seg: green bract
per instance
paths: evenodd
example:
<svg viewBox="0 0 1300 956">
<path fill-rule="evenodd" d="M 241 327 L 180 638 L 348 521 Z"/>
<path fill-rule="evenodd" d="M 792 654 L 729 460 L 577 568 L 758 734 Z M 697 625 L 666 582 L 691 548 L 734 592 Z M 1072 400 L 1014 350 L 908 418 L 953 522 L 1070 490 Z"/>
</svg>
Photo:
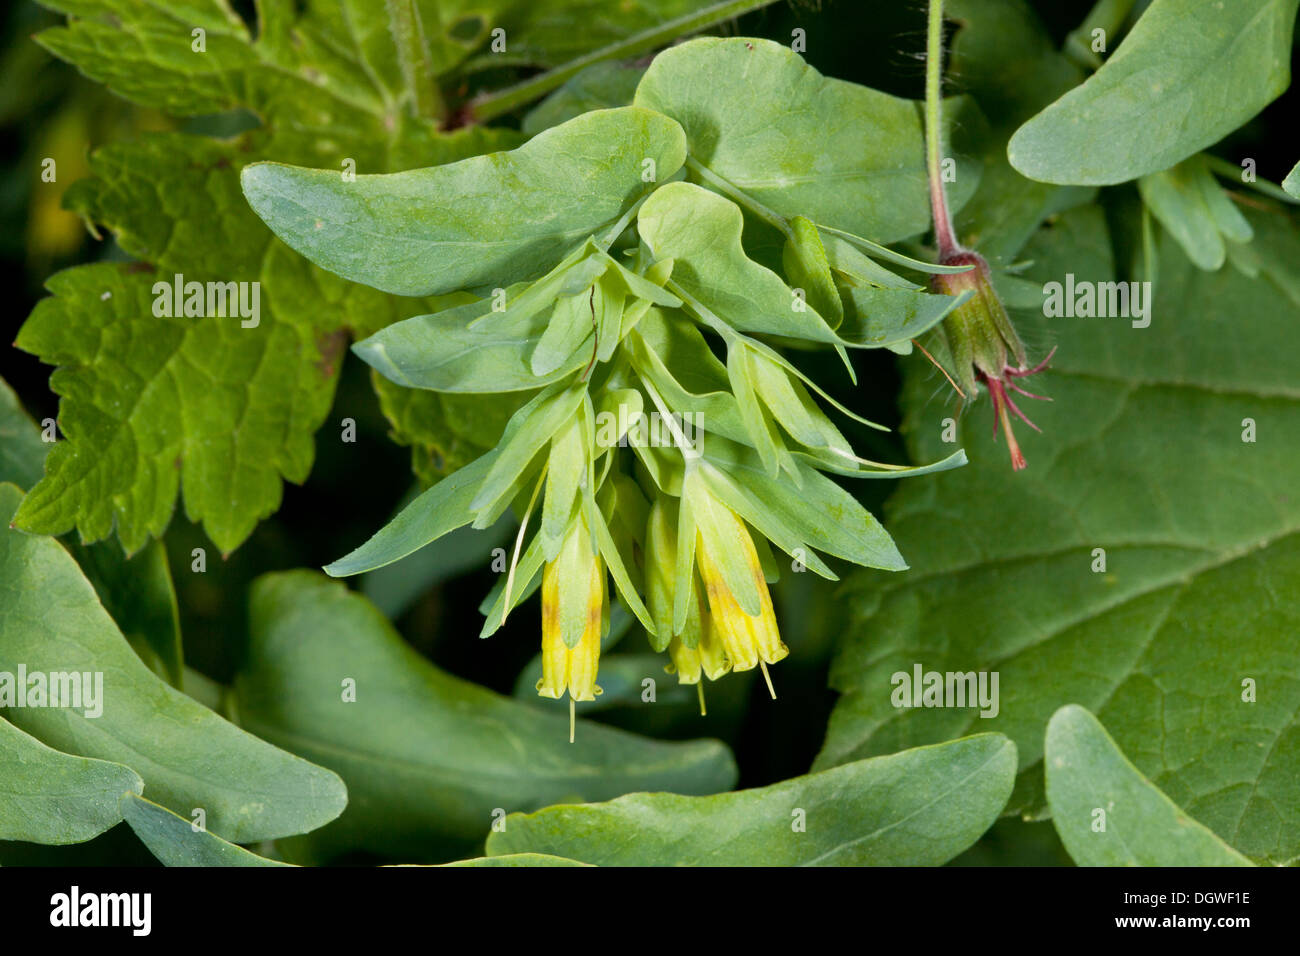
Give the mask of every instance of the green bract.
<svg viewBox="0 0 1300 956">
<path fill-rule="evenodd" d="M 887 243 L 912 236 L 929 227 L 921 119 L 915 103 L 844 81 L 823 77 L 786 46 L 762 39 L 702 38 L 666 51 L 656 57 L 637 88 L 634 103 L 674 117 L 686 131 L 691 159 L 690 174 L 706 185 L 732 188 L 784 217 L 803 216 L 818 223 Z M 958 172 L 957 206 L 970 195 L 979 176 L 972 165 Z"/>
<path fill-rule="evenodd" d="M 250 205 L 286 243 L 319 265 L 346 278 L 401 295 L 431 295 L 533 278 L 550 267 L 577 242 L 600 233 L 616 222 L 647 187 L 643 172 L 670 178 L 685 159 L 685 137 L 677 123 L 649 110 L 630 107 L 590 112 L 544 132 L 512 152 L 471 158 L 441 167 L 345 180 L 338 172 L 261 164 L 246 168 L 241 181 Z"/>
<path fill-rule="evenodd" d="M 1253 235 L 1250 224 L 1215 179 L 1203 155 L 1198 154 L 1169 169 L 1142 177 L 1137 183 L 1143 200 L 1150 212 L 1179 244 L 1194 263 L 1202 269 L 1215 270 L 1223 265 L 1227 255 L 1225 241 L 1239 244 L 1249 242 Z"/>
</svg>

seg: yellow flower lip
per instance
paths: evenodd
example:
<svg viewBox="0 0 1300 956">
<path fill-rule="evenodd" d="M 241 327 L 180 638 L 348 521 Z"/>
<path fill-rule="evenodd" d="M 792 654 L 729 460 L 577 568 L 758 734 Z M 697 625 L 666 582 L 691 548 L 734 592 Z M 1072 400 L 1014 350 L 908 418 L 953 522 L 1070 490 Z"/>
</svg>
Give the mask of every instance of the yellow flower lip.
<svg viewBox="0 0 1300 956">
<path fill-rule="evenodd" d="M 680 636 L 674 636 L 670 642 L 668 650 L 672 662 L 668 669 L 670 673 L 676 673 L 680 685 L 699 684 L 702 675 L 712 681 L 718 680 L 732 669 L 716 629 L 705 611 L 701 624 L 701 634 L 695 647 L 688 647 Z"/>
<path fill-rule="evenodd" d="M 752 542 L 741 525 L 738 530 L 743 537 L 744 556 L 754 573 L 760 601 L 760 613 L 752 616 L 743 610 L 718 569 L 709 546 L 701 536 L 697 546 L 697 561 L 708 598 L 711 629 L 715 631 L 733 671 L 751 670 L 761 661 L 768 664 L 776 663 L 786 657 L 789 651 L 780 638 L 769 591 Z"/>
<path fill-rule="evenodd" d="M 567 693 L 573 700 L 591 701 L 603 691 L 596 684 L 606 601 L 606 583 L 603 562 L 593 551 L 585 521 L 580 518 L 569 529 L 558 556 L 544 567 L 542 589 L 542 656 L 543 676 L 535 686 L 540 696 L 558 700 Z M 569 636 L 577 635 L 572 647 L 566 640 L 566 629 Z"/>
<path fill-rule="evenodd" d="M 781 640 L 766 579 L 753 541 L 744 523 L 734 511 L 714 495 L 703 482 L 693 482 L 689 490 L 694 510 L 699 517 L 696 550 L 696 562 L 708 601 L 710 629 L 715 631 L 732 670 L 743 671 L 782 660 L 790 652 Z M 733 589 L 737 573 L 757 600 L 757 614 L 748 614 Z M 732 583 L 723 563 L 730 564 Z"/>
</svg>

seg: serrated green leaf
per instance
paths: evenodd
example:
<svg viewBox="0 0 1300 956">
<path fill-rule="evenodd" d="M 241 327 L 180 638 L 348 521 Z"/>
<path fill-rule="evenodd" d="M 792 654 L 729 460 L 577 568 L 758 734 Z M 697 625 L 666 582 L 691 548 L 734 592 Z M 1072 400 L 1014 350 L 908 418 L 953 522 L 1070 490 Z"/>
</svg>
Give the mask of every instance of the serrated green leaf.
<svg viewBox="0 0 1300 956">
<path fill-rule="evenodd" d="M 530 810 L 564 799 L 604 799 L 640 788 L 695 793 L 715 792 L 734 783 L 735 767 L 725 747 L 714 741 L 663 743 L 580 721 L 574 745 L 568 743 L 568 714 L 545 714 L 442 672 L 414 652 L 366 600 L 315 574 L 294 572 L 263 577 L 253 587 L 250 662 L 234 683 L 241 722 L 257 733 L 337 769 L 348 782 L 352 798 L 343 818 L 320 834 L 320 847 L 365 848 L 406 858 L 432 853 L 461 852 L 477 843 L 492 828 L 494 808 Z M 343 680 L 355 680 L 356 702 L 345 702 Z"/>
<path fill-rule="evenodd" d="M 342 345 L 322 345 L 308 328 L 278 319 L 269 302 L 256 327 L 243 327 L 241 318 L 155 317 L 153 285 L 160 277 L 133 265 L 97 264 L 57 273 L 46 285 L 55 295 L 40 302 L 19 333 L 17 346 L 61 367 L 51 375 L 51 387 L 63 397 L 59 421 L 66 440 L 56 443 L 46 461 L 46 475 L 24 500 L 15 521 L 19 528 L 37 533 L 60 534 L 76 527 L 83 541 L 98 541 L 116 530 L 126 552 L 132 553 L 166 529 L 183 483 L 187 516 L 202 523 L 210 538 L 226 553 L 243 541 L 258 521 L 280 506 L 282 479 L 303 481 L 311 465 L 313 429 L 324 419 L 332 396 L 335 370 L 319 366 Z"/>
<path fill-rule="evenodd" d="M 218 0 L 190 0 L 183 4 L 154 5 L 118 0 L 44 0 L 43 5 L 75 16 L 67 26 L 43 32 L 39 42 L 130 100 L 185 115 L 219 112 L 242 104 L 271 119 L 295 119 L 297 127 L 374 123 L 378 142 L 411 112 L 411 96 L 404 80 L 386 9 L 370 0 L 317 3 L 266 0 L 258 5 L 257 40 L 228 5 Z M 551 66 L 675 18 L 704 5 L 700 0 L 649 0 L 631 7 L 619 0 L 586 0 L 562 5 L 511 0 L 415 0 L 430 73 L 448 87 L 473 70 L 506 66 Z M 194 52 L 193 27 L 204 27 L 206 51 Z M 509 37 L 505 50 L 495 50 L 495 29 Z"/>
<path fill-rule="evenodd" d="M 223 552 L 238 547 L 259 519 L 279 506 L 281 478 L 301 482 L 310 468 L 314 450 L 311 436 L 327 413 L 350 330 L 361 336 L 413 311 L 442 308 L 433 300 L 418 304 L 341 280 L 298 257 L 272 236 L 244 201 L 238 182 L 238 166 L 261 155 L 295 158 L 294 145 L 256 132 L 233 142 L 174 134 L 154 135 L 100 149 L 91 158 L 96 177 L 75 183 L 66 194 L 71 208 L 113 230 L 123 248 L 154 266 L 120 266 L 130 302 L 102 279 L 113 267 L 68 271 L 50 282 L 60 296 L 41 304 L 19 341 L 30 340 L 44 361 L 73 366 L 54 375 L 55 389 L 67 391 L 60 415 L 70 438 L 33 503 L 44 501 L 41 530 L 77 526 L 90 541 L 110 534 L 115 520 L 125 546 L 132 551 L 166 527 L 178 487 L 184 491 L 188 515 L 201 521 Z M 244 329 L 238 316 L 160 318 L 153 315 L 152 283 L 174 284 L 179 274 L 187 282 L 260 283 L 260 322 Z M 423 156 L 451 160 L 501 142 L 497 134 L 475 133 L 424 144 Z M 374 162 L 401 158 L 380 152 Z"/>
<path fill-rule="evenodd" d="M 785 217 L 800 216 L 884 243 L 922 232 L 929 224 L 921 120 L 915 104 L 862 86 L 823 76 L 785 45 L 757 38 L 698 38 L 658 54 L 640 82 L 634 102 L 676 119 L 685 128 L 691 157 L 717 176 Z M 978 170 L 965 164 L 949 199 L 958 208 L 975 188 Z"/>
<path fill-rule="evenodd" d="M 63 845 L 89 840 L 117 824 L 121 819 L 118 803 L 124 792 L 142 793 L 144 784 L 138 774 L 121 764 L 60 753 L 20 730 L 0 716 L 0 778 L 3 782 L 3 798 L 0 802 L 0 840 L 20 840 L 34 843 Z"/>
<path fill-rule="evenodd" d="M 312 830 L 337 816 L 347 801 L 343 783 L 333 774 L 249 735 L 163 682 L 145 667 L 123 638 L 71 557 L 52 539 L 27 535 L 6 527 L 0 531 L 0 575 L 5 597 L 0 603 L 0 660 L 10 672 L 23 663 L 29 673 L 73 672 L 102 674 L 102 696 L 95 708 L 9 707 L 5 716 L 28 734 L 63 752 L 122 763 L 139 773 L 154 800 L 185 814 L 202 807 L 210 829 L 238 842 L 269 839 Z M 0 518 L 13 513 L 21 494 L 13 485 L 0 486 Z M 86 714 L 102 708 L 98 717 Z"/>
<path fill-rule="evenodd" d="M 1111 57 L 1089 79 L 1024 124 L 1011 139 L 1007 150 L 1012 165 L 1029 178 L 1053 183 L 1095 185 L 1119 183 L 1168 168 L 1220 140 L 1247 121 L 1288 87 L 1292 37 L 1298 0 L 1154 0 Z"/>
<path fill-rule="evenodd" d="M 204 828 L 197 828 L 193 822 L 136 794 L 129 794 L 121 798 L 121 814 L 136 835 L 165 866 L 242 867 L 271 867 L 292 865 L 263 857 L 225 840 Z"/>
<path fill-rule="evenodd" d="M 104 83 L 124 97 L 180 115 L 221 112 L 239 103 L 239 87 L 261 64 L 250 44 L 250 34 L 242 21 L 226 4 L 213 0 L 198 0 L 169 8 L 114 0 L 90 4 L 76 0 L 47 0 L 42 5 L 74 17 L 67 26 L 52 28 L 38 35 L 38 41 L 58 57 L 77 64 L 89 77 Z M 202 29 L 205 51 L 196 51 L 192 29 Z"/>
<path fill-rule="evenodd" d="M 1047 798 L 1055 828 L 1076 863 L 1089 866 L 1248 866 L 1252 863 L 1190 817 L 1136 769 L 1093 715 L 1078 705 L 1068 705 L 1057 711 L 1048 723 L 1044 748 Z"/>
<path fill-rule="evenodd" d="M 622 0 L 497 0 L 505 9 L 501 18 L 503 27 L 507 11 L 510 18 L 507 34 L 510 38 L 504 51 L 483 51 L 470 62 L 470 68 L 496 69 L 501 63 L 551 66 L 660 26 L 664 23 L 707 8 L 718 0 L 639 0 L 634 5 Z M 483 0 L 461 0 L 472 8 L 480 5 Z"/>
<path fill-rule="evenodd" d="M 1016 767 L 1015 747 L 1001 735 L 980 735 L 949 743 L 861 761 L 821 773 L 793 778 L 767 787 L 707 797 L 636 793 L 603 804 L 552 807 L 532 814 L 507 816 L 505 829 L 488 835 L 488 855 L 543 851 L 599 865 L 709 865 L 713 866 L 848 865 L 939 865 L 966 849 L 994 822 L 1010 794 Z"/>
<path fill-rule="evenodd" d="M 1300 809 L 1293 798 L 1300 689 L 1293 677 L 1300 618 L 1286 596 L 1300 587 L 1300 500 L 1293 491 L 1300 431 L 1293 357 L 1277 344 L 1294 327 L 1300 308 L 1277 283 L 1251 280 L 1233 268 L 1201 273 L 1166 236 L 1159 250 L 1161 273 L 1147 328 L 1134 328 L 1130 318 L 1045 318 L 1041 309 L 1016 311 L 1015 323 L 1029 341 L 1051 338 L 1059 350 L 1039 389 L 1055 399 L 1032 410 L 1043 434 L 1021 435 L 1029 469 L 1013 475 L 1001 450 L 983 438 L 964 442 L 973 464 L 951 475 L 902 484 L 887 508 L 889 527 L 917 571 L 905 578 L 857 577 L 831 681 L 841 694 L 818 767 L 987 728 L 1007 733 L 1019 747 L 1023 771 L 1013 809 L 1041 812 L 1042 732 L 1054 710 L 1073 701 L 1095 712 L 1144 774 L 1187 812 L 1252 859 L 1285 862 L 1300 857 Z M 1114 277 L 1103 213 L 1093 208 L 1066 213 L 1026 249 L 1035 281 L 1106 281 Z M 970 708 L 894 708 L 890 676 L 919 666 L 936 672 L 999 672 L 1001 701 L 997 717 L 981 718 Z M 934 380 L 917 366 L 909 369 L 903 404 L 912 454 L 921 459 L 945 451 L 942 419 L 953 412 L 931 398 Z M 1252 216 L 1253 228 L 1294 244 L 1297 227 L 1282 212 Z M 988 428 L 986 405 L 975 407 L 963 428 Z M 1248 679 L 1259 687 L 1257 702 L 1243 701 Z"/>
<path fill-rule="evenodd" d="M 515 150 L 399 173 L 357 177 L 348 183 L 336 172 L 265 163 L 245 167 L 240 178 L 249 203 L 285 243 L 318 265 L 351 280 L 401 295 L 426 295 L 535 278 L 554 266 L 572 247 L 614 223 L 648 187 L 642 178 L 643 160 L 652 160 L 659 178 L 671 176 L 685 161 L 685 136 L 674 121 L 644 108 L 629 107 L 590 112 L 542 133 Z"/>
</svg>

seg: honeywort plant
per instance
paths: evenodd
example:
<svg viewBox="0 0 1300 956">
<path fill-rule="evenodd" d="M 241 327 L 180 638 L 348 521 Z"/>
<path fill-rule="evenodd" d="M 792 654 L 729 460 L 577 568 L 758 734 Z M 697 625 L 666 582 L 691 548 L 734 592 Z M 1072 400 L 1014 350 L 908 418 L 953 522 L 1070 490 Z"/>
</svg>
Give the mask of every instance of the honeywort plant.
<svg viewBox="0 0 1300 956">
<path fill-rule="evenodd" d="M 667 651 L 679 681 L 703 689 L 702 680 L 759 667 L 776 695 L 767 667 L 785 658 L 768 588 L 779 572 L 770 545 L 819 575 L 836 578 L 818 552 L 876 569 L 902 570 L 905 562 L 880 524 L 827 474 L 863 478 L 916 475 L 961 465 L 963 452 L 917 468 L 860 458 L 818 402 L 858 419 L 797 367 L 782 346 L 834 348 L 851 376 L 848 349 L 891 348 L 902 352 L 970 295 L 933 293 L 880 263 L 948 275 L 968 267 L 914 260 L 843 228 L 845 217 L 826 214 L 853 197 L 835 192 L 835 165 L 861 162 L 851 150 L 874 131 L 854 129 L 844 105 L 869 99 L 911 134 L 895 148 L 915 163 L 920 143 L 911 104 L 822 77 L 787 47 L 761 40 L 704 38 L 659 54 L 640 81 L 631 106 L 585 112 L 508 151 L 432 168 L 346 180 L 334 172 L 263 163 L 246 167 L 241 181 L 249 203 L 280 238 L 323 268 L 390 293 L 418 296 L 464 292 L 470 301 L 391 325 L 353 347 L 359 356 L 396 385 L 453 393 L 527 392 L 496 447 L 429 489 L 365 544 L 326 568 L 331 575 L 354 575 L 397 561 L 458 527 L 488 528 L 511 506 L 521 518 L 507 572 L 484 604 L 486 637 L 541 585 L 543 696 L 592 701 L 613 591 L 645 628 L 655 651 Z M 753 259 L 744 242 L 747 214 L 780 245 L 769 267 Z M 754 116 L 754 83 L 762 84 L 768 112 Z M 887 225 L 890 241 L 911 227 Z"/>
<path fill-rule="evenodd" d="M 93 842 L 84 853 L 222 865 L 497 858 L 466 863 L 941 864 L 996 830 L 963 861 L 1240 865 L 1300 860 L 1294 664 L 1300 630 L 1295 360 L 1285 347 L 1300 311 L 1294 153 L 1268 141 L 1287 105 L 1241 127 L 1287 85 L 1297 0 L 1101 0 L 1081 23 L 1049 0 L 953 0 L 930 10 L 926 103 L 905 101 L 808 70 L 904 87 L 911 73 L 887 61 L 925 8 L 886 2 L 775 9 L 741 28 L 780 40 L 703 40 L 630 62 L 709 19 L 757 5 L 689 0 L 353 0 L 50 1 L 73 15 L 39 42 L 171 128 L 104 145 L 63 201 L 130 255 L 57 272 L 16 343 L 51 366 L 59 414 L 34 423 L 4 383 L 0 389 L 0 863 L 65 860 L 41 845 Z M 941 378 L 919 358 L 891 360 L 921 344 L 971 399 L 989 389 L 1002 428 L 1021 377 L 1059 344 L 1026 473 L 989 454 L 949 473 L 866 487 L 852 480 L 910 473 L 857 455 L 876 435 L 850 416 L 897 402 L 910 461 L 951 467 L 959 438 Z M 501 543 L 483 632 L 516 631 L 525 594 L 540 591 L 543 649 L 466 646 L 461 574 Z M 365 539 L 409 476 L 380 462 L 382 417 L 431 491 L 332 570 L 341 574 L 448 538 L 350 587 L 306 569 Z M 87 145 L 84 130 L 51 148 L 42 219 Z M 202 293 L 227 282 L 260 296 L 257 318 L 214 310 Z M 80 707 L 47 705 L 58 676 L 88 675 Z M 623 654 L 612 644 L 639 617 L 659 652 Z M 579 735 L 548 700 L 597 696 Z M 857 503 L 890 485 L 889 539 Z M 708 723 L 695 717 L 693 695 L 732 669 L 748 673 L 710 691 Z M 313 465 L 316 479 L 238 549 Z M 939 61 L 941 13 L 954 27 L 947 69 Z M 749 700 L 765 669 L 780 704 Z M 664 654 L 684 686 L 655 689 Z M 46 413 L 19 367 L 16 393 Z M 940 101 L 943 73 L 966 95 Z"/>
</svg>

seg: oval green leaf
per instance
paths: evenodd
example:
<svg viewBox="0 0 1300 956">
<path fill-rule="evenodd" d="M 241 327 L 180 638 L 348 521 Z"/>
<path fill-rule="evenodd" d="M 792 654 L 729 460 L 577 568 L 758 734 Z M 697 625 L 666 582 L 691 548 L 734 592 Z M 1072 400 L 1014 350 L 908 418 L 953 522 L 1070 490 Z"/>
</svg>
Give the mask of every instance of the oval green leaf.
<svg viewBox="0 0 1300 956">
<path fill-rule="evenodd" d="M 1046 792 L 1054 826 L 1075 863 L 1088 866 L 1252 866 L 1251 862 L 1186 813 L 1137 770 L 1093 715 L 1076 704 L 1060 708 L 1048 723 L 1045 742 Z"/>
<path fill-rule="evenodd" d="M 1154 0 L 1116 51 L 1093 76 L 1026 122 L 1010 139 L 1007 153 L 1014 168 L 1032 179 L 1056 184 L 1109 185 L 1169 168 L 1240 127 L 1287 88 L 1297 0 Z"/>
<path fill-rule="evenodd" d="M 282 240 L 316 264 L 343 277 L 400 295 L 423 296 L 468 288 L 501 286 L 538 276 L 555 264 L 574 246 L 618 219 L 650 186 L 642 177 L 649 160 L 659 182 L 673 175 L 685 160 L 685 136 L 675 121 L 647 109 L 626 107 L 587 113 L 544 132 L 513 151 L 478 156 L 442 166 L 344 180 L 339 171 L 309 169 L 273 163 L 258 163 L 245 167 L 240 177 L 248 203 Z"/>
<path fill-rule="evenodd" d="M 889 243 L 921 232 L 930 225 L 921 120 L 917 104 L 852 83 L 824 77 L 787 46 L 760 38 L 698 38 L 658 54 L 639 84 L 634 104 L 657 110 L 677 120 L 685 130 L 692 158 L 739 190 L 787 218 L 797 216 Z M 974 189 L 979 169 L 962 164 L 949 200 L 958 208 Z"/>
<path fill-rule="evenodd" d="M 1002 735 L 982 734 L 944 744 L 861 761 L 765 787 L 707 797 L 689 797 L 657 793 L 634 793 L 603 804 L 551 807 L 530 815 L 511 815 L 487 840 L 488 855 L 528 852 L 549 853 L 599 865 L 695 865 L 728 866 L 834 865 L 925 866 L 942 864 L 971 846 L 996 820 L 1011 792 L 1016 768 L 1016 747 Z"/>
<path fill-rule="evenodd" d="M 292 865 L 263 857 L 225 840 L 169 810 L 135 794 L 129 794 L 121 799 L 121 815 L 139 838 L 161 863 L 170 867 L 279 867 Z"/>
<path fill-rule="evenodd" d="M 81 707 L 11 706 L 4 711 L 8 719 L 46 744 L 64 752 L 118 762 L 134 769 L 143 779 L 152 799 L 184 814 L 203 808 L 210 829 L 238 842 L 248 842 L 310 831 L 339 815 L 347 799 L 342 782 L 334 773 L 313 765 L 244 732 L 156 677 L 133 652 L 70 555 L 52 538 L 27 535 L 6 526 L 22 495 L 15 486 L 0 486 L 0 515 L 6 522 L 0 533 L 0 576 L 7 596 L 0 604 L 0 660 L 8 671 L 24 665 L 28 674 L 90 674 L 95 702 L 83 698 Z"/>
<path fill-rule="evenodd" d="M 306 571 L 267 575 L 254 584 L 249 662 L 234 684 L 241 723 L 266 738 L 337 770 L 348 781 L 351 800 L 342 818 L 311 839 L 320 854 L 361 847 L 401 859 L 468 851 L 491 830 L 494 810 L 530 810 L 566 799 L 606 799 L 638 788 L 709 794 L 732 786 L 736 768 L 727 747 L 716 741 L 660 742 L 579 720 L 575 744 L 569 744 L 568 714 L 546 714 L 440 671 L 407 645 L 369 602 L 337 583 Z"/>
<path fill-rule="evenodd" d="M 142 793 L 143 781 L 133 770 L 120 764 L 65 754 L 46 746 L 0 717 L 0 840 L 17 840 L 42 844 L 71 844 L 89 840 L 120 822 L 119 801 L 125 792 Z"/>
</svg>

